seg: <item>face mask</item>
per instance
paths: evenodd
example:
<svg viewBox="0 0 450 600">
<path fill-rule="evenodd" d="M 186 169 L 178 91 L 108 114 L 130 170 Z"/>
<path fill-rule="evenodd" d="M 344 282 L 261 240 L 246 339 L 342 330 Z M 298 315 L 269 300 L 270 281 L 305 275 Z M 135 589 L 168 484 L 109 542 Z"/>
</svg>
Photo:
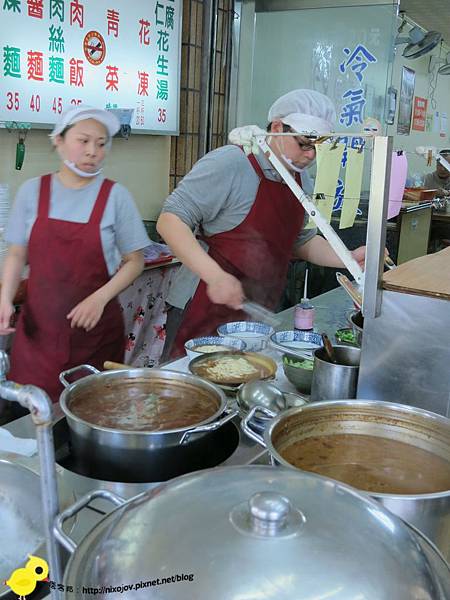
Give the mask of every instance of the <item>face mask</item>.
<svg viewBox="0 0 450 600">
<path fill-rule="evenodd" d="M 286 164 L 289 168 L 291 170 L 297 173 L 302 173 L 307 169 L 305 168 L 300 168 L 295 165 L 292 160 L 285 155 L 286 154 L 281 154 L 281 157 Z"/>
<path fill-rule="evenodd" d="M 79 169 L 75 164 L 74 162 L 71 162 L 66 159 L 63 162 L 72 172 L 81 177 L 86 178 L 92 178 L 98 175 L 102 172 L 103 168 L 104 167 L 100 167 L 96 172 L 92 173 L 88 173 Z"/>
</svg>

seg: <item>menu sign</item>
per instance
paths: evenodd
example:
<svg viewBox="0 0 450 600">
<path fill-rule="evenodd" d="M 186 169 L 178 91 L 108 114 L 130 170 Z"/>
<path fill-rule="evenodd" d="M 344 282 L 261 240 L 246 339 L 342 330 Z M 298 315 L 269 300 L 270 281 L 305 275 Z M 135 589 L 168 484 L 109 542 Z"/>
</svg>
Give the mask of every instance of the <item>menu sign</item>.
<svg viewBox="0 0 450 600">
<path fill-rule="evenodd" d="M 72 105 L 85 104 L 109 108 L 134 109 L 131 125 L 134 131 L 171 134 L 178 132 L 180 52 L 182 0 L 0 0 L 0 121 L 18 121 L 47 126 L 52 125 L 61 113 Z"/>
</svg>

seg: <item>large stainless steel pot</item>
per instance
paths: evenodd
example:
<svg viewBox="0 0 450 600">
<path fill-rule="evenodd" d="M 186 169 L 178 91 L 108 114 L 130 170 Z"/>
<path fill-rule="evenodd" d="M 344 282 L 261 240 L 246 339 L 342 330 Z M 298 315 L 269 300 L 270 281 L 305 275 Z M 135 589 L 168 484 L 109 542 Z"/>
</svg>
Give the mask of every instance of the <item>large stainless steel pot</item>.
<svg viewBox="0 0 450 600">
<path fill-rule="evenodd" d="M 16 568 L 22 567 L 29 554 L 37 554 L 42 557 L 46 556 L 45 543 L 45 536 L 42 517 L 40 483 L 39 476 L 25 467 L 0 459 L 0 598 L 7 595 L 12 591 L 4 583 Z"/>
<path fill-rule="evenodd" d="M 60 379 L 66 387 L 60 398 L 60 404 L 69 425 L 73 452 L 84 461 L 88 461 L 96 470 L 114 474 L 117 480 L 140 482 L 158 480 L 158 464 L 165 461 L 176 462 L 178 456 L 189 447 L 191 440 L 195 441 L 220 427 L 236 415 L 237 411 L 231 412 L 227 411 L 227 401 L 224 392 L 213 384 L 196 376 L 168 370 L 150 369 L 135 369 L 101 372 L 89 365 L 83 365 L 62 373 Z M 83 397 L 97 399 L 103 395 L 110 394 L 112 389 L 121 403 L 124 398 L 132 397 L 135 386 L 152 389 L 156 385 L 161 389 L 169 389 L 185 394 L 206 396 L 214 406 L 214 414 L 193 426 L 186 426 L 168 430 L 146 431 L 104 427 L 89 422 L 74 414 L 71 408 L 74 401 Z M 87 369 L 93 373 L 69 385 L 66 377 L 82 368 Z"/>
<path fill-rule="evenodd" d="M 435 548 L 398 518 L 367 496 L 337 482 L 306 472 L 263 466 L 212 469 L 181 477 L 132 499 L 110 513 L 77 546 L 60 531 L 66 515 L 73 514 L 71 509 L 61 516 L 56 527 L 57 538 L 72 552 L 63 580 L 66 599 L 85 599 L 84 590 L 106 600 L 188 600 L 232 600 L 243 599 L 304 600 L 332 598 L 336 600 L 447 600 L 450 596 L 450 570 Z M 92 498 L 88 497 L 77 504 L 79 509 Z"/>
<path fill-rule="evenodd" d="M 276 464 L 293 468 L 280 454 L 289 444 L 311 437 L 350 433 L 362 434 L 404 442 L 426 450 L 450 462 L 450 420 L 436 414 L 417 408 L 386 402 L 355 400 L 339 400 L 312 404 L 286 411 L 272 420 L 265 430 L 264 438 L 252 430 L 249 423 L 257 410 L 262 410 L 266 415 L 268 409 L 253 409 L 242 423 L 242 427 L 247 434 L 267 448 Z M 421 531 L 439 548 L 447 560 L 450 561 L 450 490 L 433 493 L 408 495 L 371 493 L 373 497 L 390 510 Z"/>
</svg>

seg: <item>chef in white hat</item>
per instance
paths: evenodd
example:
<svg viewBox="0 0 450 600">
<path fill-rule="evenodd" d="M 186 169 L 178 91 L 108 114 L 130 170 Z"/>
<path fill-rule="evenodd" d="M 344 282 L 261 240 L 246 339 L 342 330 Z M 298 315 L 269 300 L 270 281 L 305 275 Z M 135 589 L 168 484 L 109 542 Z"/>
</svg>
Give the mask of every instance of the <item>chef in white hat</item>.
<svg viewBox="0 0 450 600">
<path fill-rule="evenodd" d="M 235 130 L 230 137 L 232 144 L 210 152 L 198 161 L 166 201 L 157 224 L 158 231 L 184 264 L 171 290 L 168 300 L 169 307 L 163 358 L 182 354 L 185 341 L 191 338 L 215 333 L 218 325 L 228 321 L 245 320 L 246 316 L 240 309 L 245 297 L 272 309 L 276 309 L 284 288 L 289 262 L 294 257 L 322 265 L 339 267 L 343 265 L 326 240 L 318 235 L 315 229 L 304 230 L 305 220 L 304 209 L 263 154 L 252 152 L 252 135 L 261 131 L 256 125 Z M 336 114 L 331 100 L 317 91 L 300 89 L 284 95 L 274 102 L 268 113 L 268 132 L 296 132 L 297 136 L 268 137 L 268 143 L 273 151 L 297 177 L 304 187 L 307 177 L 305 170 L 315 159 L 314 137 L 320 136 L 333 130 Z M 364 263 L 365 249 L 361 247 L 352 253 L 359 263 Z"/>
<path fill-rule="evenodd" d="M 102 166 L 113 136 L 121 125 L 112 112 L 80 104 L 64 113 L 49 136 L 61 160 L 58 172 L 27 180 L 18 191 L 6 230 L 6 239 L 9 246 L 4 265 L 0 301 L 0 334 L 15 332 L 9 377 L 19 383 L 36 385 L 43 388 L 56 402 L 62 389 L 59 379 L 59 372 L 86 362 L 100 369 L 106 359 L 122 362 L 124 352 L 124 328 L 121 310 L 116 296 L 140 274 L 144 263 L 142 249 L 150 243 L 135 203 L 127 189 L 102 175 Z M 30 266 L 26 298 L 15 329 L 9 324 L 14 311 L 13 299 L 26 263 Z"/>
</svg>

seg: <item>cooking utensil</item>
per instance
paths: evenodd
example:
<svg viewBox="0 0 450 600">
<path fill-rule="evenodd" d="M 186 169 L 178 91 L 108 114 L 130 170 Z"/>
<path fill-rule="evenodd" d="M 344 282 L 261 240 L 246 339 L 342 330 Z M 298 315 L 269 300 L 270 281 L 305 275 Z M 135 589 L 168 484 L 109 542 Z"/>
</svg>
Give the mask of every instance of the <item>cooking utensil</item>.
<svg viewBox="0 0 450 600">
<path fill-rule="evenodd" d="M 72 554 L 64 575 L 64 600 L 81 600 L 83 587 L 93 586 L 107 590 L 120 585 L 125 597 L 142 600 L 158 596 L 159 600 L 210 600 L 212 588 L 215 600 L 271 597 L 286 600 L 300 600 L 330 597 L 330 589 L 337 600 L 360 598 L 367 600 L 410 600 L 415 597 L 430 600 L 444 600 L 449 597 L 448 568 L 440 555 L 423 537 L 366 495 L 332 480 L 292 469 L 275 469 L 269 466 L 246 466 L 207 470 L 178 478 L 138 496 L 110 512 L 77 545 L 62 532 L 66 512 L 61 515 L 56 525 L 57 537 Z M 78 501 L 78 510 L 90 501 L 90 496 Z M 129 581 L 134 591 L 124 591 Z M 245 565 L 237 574 L 237 565 Z M 72 586 L 75 592 L 68 592 L 68 586 Z"/>
<path fill-rule="evenodd" d="M 328 358 L 332 363 L 337 364 L 337 359 L 332 345 L 331 342 L 328 337 L 325 333 L 321 333 L 322 337 L 323 345 L 324 347 Z"/>
<path fill-rule="evenodd" d="M 397 267 L 397 266 L 390 257 L 391 256 L 385 256 L 385 258 L 384 263 L 387 268 L 391 270 Z"/>
<path fill-rule="evenodd" d="M 346 316 L 347 320 L 351 327 L 355 335 L 357 345 L 361 348 L 362 341 L 364 321 L 364 317 L 362 315 L 361 311 L 354 310 L 349 312 L 348 312 Z"/>
<path fill-rule="evenodd" d="M 336 274 L 336 278 L 339 284 L 341 285 L 351 298 L 353 302 L 359 310 L 361 310 L 363 301 L 362 296 L 359 290 L 355 288 L 347 277 L 338 271 Z"/>
<path fill-rule="evenodd" d="M 237 392 L 237 400 L 238 406 L 248 413 L 254 406 L 263 406 L 268 409 L 277 414 L 282 410 L 295 405 L 300 406 L 307 402 L 306 397 L 290 392 L 285 392 L 281 390 L 272 383 L 265 381 L 252 381 L 242 385 Z"/>
<path fill-rule="evenodd" d="M 361 350 L 359 348 L 347 346 L 334 346 L 334 352 L 336 359 L 336 364 L 329 361 L 325 348 L 321 348 L 315 351 L 314 356 L 314 365 L 311 386 L 311 402 L 319 401 L 342 399 L 351 399 L 356 397 L 356 393 L 359 370 L 359 366 Z"/>
<path fill-rule="evenodd" d="M 243 301 L 242 308 L 251 318 L 256 320 L 267 324 L 275 328 L 280 325 L 281 319 L 273 312 L 261 305 L 255 302 L 247 300 Z"/>
<path fill-rule="evenodd" d="M 119 478 L 122 472 L 128 481 L 143 481 L 142 464 L 149 463 L 149 470 L 157 471 L 157 463 L 169 457 L 171 461 L 177 453 L 183 452 L 184 445 L 219 428 L 233 418 L 238 412 L 227 412 L 227 400 L 223 391 L 209 382 L 193 375 L 169 370 L 136 368 L 101 372 L 89 365 L 83 365 L 62 373 L 59 378 L 66 388 L 61 394 L 60 403 L 70 429 L 72 450 L 81 461 L 89 461 L 99 470 L 115 471 Z M 191 420 L 186 424 L 171 428 L 162 429 L 142 430 L 139 415 L 133 420 L 136 400 L 144 395 L 149 398 L 155 395 L 157 404 L 161 399 L 179 398 L 180 409 L 184 415 L 187 405 L 194 407 L 196 399 L 208 408 L 209 416 L 194 424 Z M 106 414 L 105 406 L 109 406 L 117 420 L 117 425 L 113 427 L 100 426 L 97 421 Z M 85 402 L 94 416 L 93 423 L 76 414 L 76 402 Z M 81 369 L 89 369 L 92 374 L 69 384 L 65 377 Z"/>
<path fill-rule="evenodd" d="M 266 410 L 254 408 L 241 423 L 241 428 L 253 439 L 268 449 L 277 464 L 287 467 L 292 465 L 283 458 L 284 451 L 290 444 L 316 437 L 344 435 L 351 433 L 377 437 L 383 454 L 383 439 L 406 443 L 404 454 L 395 457 L 389 453 L 385 455 L 389 463 L 386 469 L 386 477 L 401 485 L 404 480 L 404 461 L 410 460 L 410 445 L 415 446 L 450 462 L 450 420 L 437 414 L 417 408 L 384 401 L 362 400 L 338 400 L 329 402 L 311 403 L 306 406 L 281 413 L 266 427 L 263 438 L 247 426 L 253 417 L 253 411 Z M 368 492 L 388 509 L 424 533 L 441 551 L 446 559 L 450 561 L 450 490 L 431 493 L 388 493 L 387 488 L 385 493 Z M 373 469 L 380 460 L 366 451 L 357 456 L 353 450 L 352 472 L 358 473 L 358 462 L 362 471 Z M 421 476 L 412 482 L 421 485 Z M 328 471 L 327 476 L 334 477 Z"/>
<path fill-rule="evenodd" d="M 107 370 L 123 369 L 127 369 L 134 368 L 130 366 L 122 363 L 118 363 L 113 361 L 105 361 L 103 365 L 104 369 Z"/>
</svg>

